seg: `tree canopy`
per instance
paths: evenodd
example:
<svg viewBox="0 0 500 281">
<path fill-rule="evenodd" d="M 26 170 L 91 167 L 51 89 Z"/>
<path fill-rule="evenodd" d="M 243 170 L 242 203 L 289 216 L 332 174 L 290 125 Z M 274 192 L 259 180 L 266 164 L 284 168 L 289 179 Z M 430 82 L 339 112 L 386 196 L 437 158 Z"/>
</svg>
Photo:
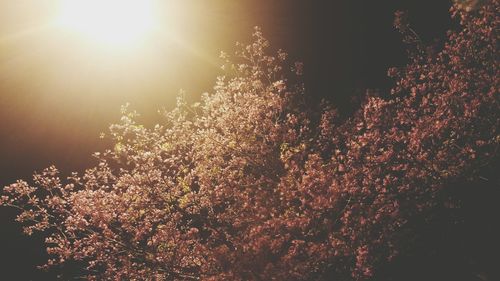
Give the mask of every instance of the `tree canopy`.
<svg viewBox="0 0 500 281">
<path fill-rule="evenodd" d="M 401 32 L 409 50 L 409 64 L 402 68 L 392 68 L 387 72 L 396 81 L 389 96 L 370 90 L 353 116 L 340 116 L 333 104 L 308 105 L 301 80 L 302 64 L 289 62 L 284 51 L 268 54 L 269 44 L 259 29 L 255 30 L 252 43 L 233 55 L 221 54 L 227 75 L 218 78 L 213 93 L 204 94 L 200 102 L 190 105 L 180 96 L 175 109 L 161 111 L 162 121 L 151 129 L 138 123 L 137 113 L 124 106 L 120 122 L 111 126 L 106 136 L 113 141 L 114 147 L 95 154 L 97 165 L 64 179 L 54 166 L 34 175 L 33 182 L 19 181 L 4 188 L 0 203 L 21 210 L 17 220 L 23 224 L 25 233 L 41 232 L 45 235 L 48 253 L 52 256 L 45 267 L 73 262 L 81 266 L 81 273 L 90 280 L 289 280 L 364 280 L 376 275 L 381 266 L 391 261 L 410 245 L 418 226 L 432 219 L 434 210 L 451 204 L 448 194 L 455 184 L 480 179 L 482 170 L 498 158 L 500 110 L 498 93 L 499 77 L 497 49 L 499 0 L 489 0 L 476 9 L 463 10 L 457 3 L 451 13 L 460 19 L 462 30 L 450 31 L 446 41 L 440 50 L 425 47 L 400 12 L 396 14 L 395 27 Z"/>
</svg>

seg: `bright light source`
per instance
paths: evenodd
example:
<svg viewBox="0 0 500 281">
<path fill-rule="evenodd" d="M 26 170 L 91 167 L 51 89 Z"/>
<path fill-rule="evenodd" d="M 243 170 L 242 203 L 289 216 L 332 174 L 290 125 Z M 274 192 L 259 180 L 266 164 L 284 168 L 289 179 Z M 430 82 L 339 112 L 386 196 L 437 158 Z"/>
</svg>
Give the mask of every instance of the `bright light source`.
<svg viewBox="0 0 500 281">
<path fill-rule="evenodd" d="M 62 12 L 59 19 L 59 23 L 64 27 L 77 32 L 91 40 L 110 45 L 129 45 L 137 42 L 144 38 L 153 27 L 153 7 L 152 0 L 62 0 Z"/>
</svg>

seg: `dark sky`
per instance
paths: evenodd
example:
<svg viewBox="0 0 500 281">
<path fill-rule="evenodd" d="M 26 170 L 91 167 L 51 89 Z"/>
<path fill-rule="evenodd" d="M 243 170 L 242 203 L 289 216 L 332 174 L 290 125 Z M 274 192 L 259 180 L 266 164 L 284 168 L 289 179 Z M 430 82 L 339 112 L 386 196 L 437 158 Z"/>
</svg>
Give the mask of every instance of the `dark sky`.
<svg viewBox="0 0 500 281">
<path fill-rule="evenodd" d="M 393 14 L 398 9 L 407 10 L 415 29 L 425 41 L 444 37 L 445 31 L 453 26 L 448 13 L 450 0 L 381 0 L 377 1 L 345 0 L 316 1 L 310 0 L 247 0 L 235 1 L 213 0 L 209 1 L 185 0 L 179 2 L 190 3 L 189 8 L 179 6 L 179 22 L 173 23 L 182 39 L 183 45 L 165 44 L 157 46 L 142 58 L 124 57 L 111 53 L 96 53 L 75 42 L 39 31 L 31 31 L 52 16 L 55 0 L 0 1 L 0 187 L 20 178 L 30 179 L 33 171 L 55 164 L 66 174 L 74 170 L 79 170 L 92 164 L 91 153 L 106 146 L 97 136 L 118 119 L 120 106 L 128 102 L 143 115 L 146 122 L 154 122 L 157 109 L 171 106 L 179 89 L 185 89 L 190 99 L 195 100 L 201 92 L 210 91 L 219 72 L 216 62 L 220 51 L 231 51 L 236 41 L 249 42 L 253 26 L 261 26 L 272 47 L 285 49 L 293 59 L 304 61 L 307 92 L 311 100 L 327 98 L 342 108 L 350 97 L 366 88 L 386 89 L 391 86 L 385 72 L 389 66 L 405 65 L 405 52 L 398 33 L 392 28 Z M 43 280 L 43 275 L 32 269 L 43 261 L 43 250 L 39 240 L 20 237 L 19 228 L 12 223 L 13 211 L 0 208 L 0 279 L 9 280 Z M 88 60 L 91 51 L 94 60 Z M 10 34 L 23 34 L 16 37 Z"/>
</svg>

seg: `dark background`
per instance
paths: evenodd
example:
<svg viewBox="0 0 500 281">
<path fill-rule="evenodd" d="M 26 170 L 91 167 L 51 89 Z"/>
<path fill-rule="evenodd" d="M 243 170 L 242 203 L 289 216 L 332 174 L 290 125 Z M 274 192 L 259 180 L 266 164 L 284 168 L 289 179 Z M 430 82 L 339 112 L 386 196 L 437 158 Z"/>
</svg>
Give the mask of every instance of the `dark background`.
<svg viewBox="0 0 500 281">
<path fill-rule="evenodd" d="M 65 174 L 88 167 L 93 164 L 90 154 L 106 147 L 106 143 L 98 139 L 99 132 L 105 132 L 110 124 L 118 120 L 120 106 L 128 102 L 143 115 L 143 121 L 149 125 L 155 121 L 157 108 L 172 106 L 178 90 L 184 88 L 190 100 L 196 100 L 200 93 L 211 90 L 219 71 L 216 64 L 219 52 L 233 50 L 235 41 L 249 42 L 253 26 L 261 26 L 272 47 L 286 50 L 292 59 L 303 61 L 305 65 L 305 80 L 309 98 L 315 102 L 324 97 L 340 107 L 348 107 L 350 98 L 372 88 L 387 92 L 392 83 L 385 75 L 388 67 L 405 65 L 406 55 L 400 36 L 392 26 L 394 11 L 407 10 L 414 28 L 426 42 L 444 38 L 446 30 L 458 26 L 449 16 L 450 0 L 383 0 L 379 1 L 341 0 L 320 1 L 290 0 L 198 1 L 192 0 L 195 9 L 185 13 L 179 26 L 185 43 L 202 52 L 189 52 L 174 46 L 170 51 L 177 59 L 164 55 L 152 59 L 165 62 L 160 66 L 135 70 L 135 77 L 130 77 L 122 70 L 133 64 L 88 73 L 75 66 L 82 62 L 66 62 L 68 68 L 54 68 L 54 64 L 61 64 L 53 54 L 71 49 L 71 43 L 61 42 L 54 44 L 29 44 L 19 39 L 21 43 L 6 43 L 1 38 L 11 31 L 35 24 L 45 18 L 36 9 L 23 16 L 19 14 L 17 24 L 0 20 L 0 65 L 0 187 L 19 179 L 31 179 L 32 172 L 54 164 Z M 476 256 L 482 254 L 487 245 L 469 245 L 477 236 L 452 240 L 449 244 L 444 243 L 442 228 L 423 230 L 427 250 L 409 254 L 385 269 L 384 280 L 480 280 L 477 273 L 486 270 L 477 259 L 472 261 L 467 252 L 459 252 L 463 247 L 477 251 Z M 46 257 L 41 238 L 22 236 L 18 225 L 12 222 L 16 213 L 10 209 L 0 208 L 0 280 L 51 280 L 55 276 L 37 271 L 35 266 L 43 263 Z M 475 221 L 479 230 L 487 236 L 492 233 L 488 223 L 482 224 L 475 219 L 476 213 L 468 215 L 471 221 Z M 7 15 L 10 1 L 0 2 L 0 18 Z M 165 81 L 150 87 L 148 78 Z M 110 76 L 115 80 L 103 82 Z M 476 212 L 488 212 L 492 210 L 484 209 Z"/>
</svg>

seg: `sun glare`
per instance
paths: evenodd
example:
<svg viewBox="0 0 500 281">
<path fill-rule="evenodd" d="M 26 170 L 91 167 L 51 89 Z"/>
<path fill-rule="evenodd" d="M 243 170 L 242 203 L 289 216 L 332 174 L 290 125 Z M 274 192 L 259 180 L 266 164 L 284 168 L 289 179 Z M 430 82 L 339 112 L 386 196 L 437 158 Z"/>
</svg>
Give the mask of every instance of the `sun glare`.
<svg viewBox="0 0 500 281">
<path fill-rule="evenodd" d="M 153 17 L 153 7 L 152 0 L 63 0 L 61 12 L 59 19 L 59 24 L 72 31 L 76 32 L 90 40 L 109 45 L 118 46 L 122 46 L 131 45 L 140 42 L 151 31 L 154 26 Z"/>
</svg>

